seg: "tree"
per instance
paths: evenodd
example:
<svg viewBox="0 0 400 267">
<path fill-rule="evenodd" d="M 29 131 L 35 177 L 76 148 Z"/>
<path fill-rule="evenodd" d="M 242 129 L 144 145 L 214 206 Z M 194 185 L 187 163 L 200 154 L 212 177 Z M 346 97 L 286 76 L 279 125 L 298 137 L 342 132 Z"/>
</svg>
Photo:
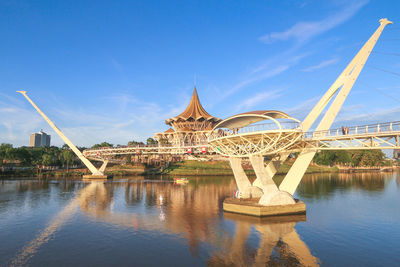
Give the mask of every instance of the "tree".
<svg viewBox="0 0 400 267">
<path fill-rule="evenodd" d="M 13 148 L 11 144 L 2 143 L 0 146 L 0 156 L 2 172 L 4 172 L 4 164 L 6 163 L 7 159 L 11 159 L 9 158 L 13 157 Z"/>
<path fill-rule="evenodd" d="M 107 142 L 101 142 L 103 143 L 93 145 L 92 148 L 107 147 L 113 147 L 113 144 L 111 144 Z"/>
<path fill-rule="evenodd" d="M 75 156 L 73 152 L 69 150 L 65 150 L 62 152 L 62 156 L 63 160 L 67 167 L 67 174 L 69 171 L 69 165 L 73 163 L 75 159 Z"/>
<path fill-rule="evenodd" d="M 138 142 L 133 140 L 131 141 L 129 141 L 127 145 L 130 146 L 137 146 Z"/>
<path fill-rule="evenodd" d="M 19 161 L 21 166 L 30 166 L 32 163 L 32 156 L 28 149 L 25 147 L 21 147 L 19 148 L 15 148 L 15 159 Z"/>
<path fill-rule="evenodd" d="M 338 151 L 336 151 L 336 156 L 335 163 L 346 164 L 351 164 L 352 162 L 352 158 L 350 152 L 342 150 Z"/>
<path fill-rule="evenodd" d="M 350 164 L 353 166 L 380 166 L 389 164 L 386 159 L 385 154 L 380 150 L 356 150 L 352 151 L 336 150 L 329 150 L 316 153 L 313 161 L 319 165 L 348 164 Z"/>
<path fill-rule="evenodd" d="M 157 141 L 150 137 L 149 139 L 148 137 L 147 141 L 146 139 L 147 145 L 153 145 L 157 143 Z"/>
<path fill-rule="evenodd" d="M 53 159 L 51 155 L 49 154 L 43 154 L 42 158 L 42 162 L 43 166 L 48 166 L 52 165 L 53 161 Z"/>
</svg>

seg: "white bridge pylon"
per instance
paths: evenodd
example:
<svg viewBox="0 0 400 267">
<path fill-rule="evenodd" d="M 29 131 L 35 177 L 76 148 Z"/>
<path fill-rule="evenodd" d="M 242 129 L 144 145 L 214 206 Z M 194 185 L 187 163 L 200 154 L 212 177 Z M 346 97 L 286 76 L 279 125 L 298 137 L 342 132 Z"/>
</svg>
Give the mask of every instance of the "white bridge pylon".
<svg viewBox="0 0 400 267">
<path fill-rule="evenodd" d="M 17 91 L 17 92 L 22 94 L 31 104 L 45 120 L 52 128 L 62 139 L 71 149 L 85 165 L 91 172 L 94 176 L 103 176 L 106 163 L 99 170 L 85 157 L 83 155 L 79 150 L 62 132 L 39 108 L 27 95 L 27 91 Z"/>
<path fill-rule="evenodd" d="M 85 157 L 41 110 L 37 107 L 24 91 L 20 91 L 56 132 L 94 175 L 103 175 L 106 163 L 98 170 L 86 157 L 98 159 L 107 162 L 110 156 L 121 154 L 185 154 L 188 148 L 201 151 L 206 146 L 216 152 L 230 157 L 230 161 L 239 190 L 244 197 L 252 197 L 261 196 L 260 205 L 278 205 L 295 203 L 292 196 L 316 152 L 321 149 L 372 149 L 399 148 L 400 123 L 398 122 L 361 127 L 350 128 L 345 134 L 340 134 L 340 130 L 329 130 L 332 124 L 360 73 L 385 26 L 393 23 L 385 19 L 381 19 L 378 28 L 344 70 L 308 115 L 303 122 L 299 121 L 280 111 L 260 111 L 241 114 L 226 119 L 217 124 L 208 139 L 208 143 L 190 147 L 170 147 L 166 146 L 95 149 L 85 150 Z M 298 151 L 301 153 L 278 188 L 272 179 L 280 165 L 285 161 L 290 153 Z M 240 162 L 242 157 L 249 157 L 258 178 L 252 185 L 244 172 Z M 331 101 L 332 102 L 327 111 L 313 133 L 308 133 L 310 128 L 325 109 Z M 263 155 L 271 155 L 274 157 L 265 168 Z M 273 123 L 261 124 L 253 124 L 267 119 Z"/>
<path fill-rule="evenodd" d="M 243 197 L 256 197 L 262 195 L 259 204 L 266 205 L 280 205 L 293 203 L 293 195 L 304 174 L 318 149 L 356 149 L 399 148 L 399 129 L 393 131 L 393 126 L 398 127 L 398 123 L 390 123 L 382 127 L 377 125 L 370 127 L 352 129 L 351 134 L 346 128 L 341 136 L 339 131 L 331 132 L 329 129 L 341 108 L 351 89 L 357 79 L 385 26 L 393 23 L 385 19 L 381 19 L 378 28 L 339 76 L 308 115 L 301 123 L 283 112 L 275 111 L 260 111 L 241 114 L 225 119 L 215 126 L 213 134 L 209 138 L 209 144 L 214 151 L 230 157 L 230 161 L 239 190 Z M 301 152 L 278 188 L 272 179 L 280 165 L 285 161 L 290 153 L 297 151 Z M 242 157 L 249 157 L 258 178 L 251 184 L 245 175 L 241 163 Z M 315 132 L 310 135 L 308 131 L 331 101 L 332 102 L 317 127 Z M 263 160 L 263 155 L 275 155 L 270 163 L 264 169 Z M 273 123 L 259 124 L 253 124 L 267 119 Z"/>
</svg>

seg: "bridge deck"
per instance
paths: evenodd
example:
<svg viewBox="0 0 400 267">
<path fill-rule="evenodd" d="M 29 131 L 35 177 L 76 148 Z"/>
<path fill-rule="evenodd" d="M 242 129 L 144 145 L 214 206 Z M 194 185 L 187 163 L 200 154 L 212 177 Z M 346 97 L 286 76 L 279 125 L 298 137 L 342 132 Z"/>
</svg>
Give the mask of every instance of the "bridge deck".
<svg viewBox="0 0 400 267">
<path fill-rule="evenodd" d="M 229 150 L 231 154 L 238 150 L 243 154 L 260 153 L 268 155 L 273 150 L 277 151 L 277 145 L 288 141 L 289 136 L 294 138 L 294 142 L 278 152 L 291 151 L 299 151 L 306 148 L 311 150 L 366 149 L 400 149 L 399 138 L 400 140 L 400 122 L 393 122 L 368 125 L 322 131 L 318 131 L 302 133 L 295 129 L 288 129 L 285 131 L 257 130 L 261 127 L 254 127 L 243 130 L 239 133 L 221 134 L 216 134 L 209 139 L 210 143 L 191 146 L 178 146 L 164 145 L 138 146 L 109 148 L 87 149 L 82 153 L 87 157 L 97 158 L 110 157 L 117 155 L 138 154 L 170 154 L 177 155 L 188 154 L 189 149 L 192 154 L 204 153 L 204 147 L 209 152 L 218 152 L 216 146 L 224 146 L 220 148 Z M 299 138 L 295 137 L 299 134 Z"/>
</svg>

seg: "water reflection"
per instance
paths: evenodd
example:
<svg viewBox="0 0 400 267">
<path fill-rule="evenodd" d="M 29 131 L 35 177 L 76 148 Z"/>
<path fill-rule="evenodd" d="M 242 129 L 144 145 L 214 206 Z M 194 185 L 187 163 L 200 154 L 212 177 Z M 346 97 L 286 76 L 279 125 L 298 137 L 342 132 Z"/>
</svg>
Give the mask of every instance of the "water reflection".
<svg viewBox="0 0 400 267">
<path fill-rule="evenodd" d="M 111 183 L 93 182 L 78 190 L 75 197 L 57 214 L 52 218 L 47 227 L 38 234 L 32 241 L 25 245 L 11 262 L 12 267 L 26 265 L 31 258 L 37 253 L 42 245 L 48 242 L 57 231 L 80 209 L 83 215 L 95 221 L 109 224 L 115 227 L 135 229 L 135 231 L 146 230 L 166 232 L 185 236 L 192 255 L 197 255 L 200 243 L 207 243 L 214 248 L 215 253 L 207 260 L 207 264 L 213 266 L 217 265 L 258 266 L 273 262 L 295 262 L 299 264 L 312 266 L 317 264 L 317 260 L 312 256 L 307 247 L 301 240 L 294 229 L 296 222 L 305 220 L 305 216 L 283 217 L 262 220 L 255 218 L 224 213 L 223 218 L 233 223 L 236 229 L 233 235 L 229 234 L 218 221 L 220 214 L 220 205 L 224 197 L 230 194 L 234 185 L 231 180 L 224 185 L 207 184 L 199 186 L 177 186 L 169 182 L 135 181 L 130 181 L 119 183 Z M 118 211 L 113 208 L 114 196 L 121 187 L 124 187 L 124 200 L 128 206 L 143 204 L 151 212 L 128 212 Z M 246 243 L 252 228 L 259 233 L 260 243 L 258 248 L 253 247 L 254 252 L 249 252 Z"/>
<path fill-rule="evenodd" d="M 297 222 L 306 220 L 306 215 L 287 216 L 283 216 L 259 219 L 254 217 L 225 213 L 223 218 L 236 222 L 236 230 L 233 239 L 226 243 L 223 250 L 210 258 L 208 264 L 212 266 L 264 266 L 279 265 L 292 266 L 296 265 L 301 266 L 318 266 L 318 259 L 312 255 L 308 247 L 301 239 L 294 228 Z M 252 227 L 259 233 L 260 242 L 258 247 L 249 248 L 247 243 Z"/>
<path fill-rule="evenodd" d="M 371 194 L 378 194 L 382 193 L 393 178 L 393 173 L 377 172 L 371 172 L 369 173 L 345 173 L 313 174 L 305 175 L 297 190 L 298 195 L 303 198 L 329 198 L 337 191 L 360 190 L 368 192 Z M 394 174 L 398 176 L 398 173 Z"/>
<path fill-rule="evenodd" d="M 80 203 L 84 202 L 93 192 L 97 188 L 100 183 L 92 183 L 87 186 L 79 191 L 76 197 L 71 200 L 57 215 L 53 217 L 46 228 L 33 240 L 23 247 L 21 251 L 17 255 L 10 263 L 11 266 L 22 266 L 26 265 L 30 258 L 32 258 L 37 251 L 43 244 L 48 242 L 53 234 L 61 227 L 71 218 L 78 208 Z"/>
<path fill-rule="evenodd" d="M 31 241 L 27 241 L 9 263 L 15 266 L 30 264 L 33 257 L 40 258 L 42 249 L 51 250 L 52 246 L 43 246 L 51 240 L 62 238 L 57 232 L 62 231 L 67 222 L 77 228 L 89 223 L 93 229 L 105 229 L 96 225 L 107 225 L 107 229 L 128 237 L 128 243 L 137 238 L 151 239 L 166 235 L 175 237 L 183 242 L 192 259 L 201 259 L 202 263 L 211 266 L 243 266 L 288 265 L 314 266 L 319 264 L 318 258 L 312 255 L 308 246 L 302 240 L 295 228 L 297 223 L 306 221 L 305 216 L 278 217 L 263 219 L 221 212 L 222 203 L 225 197 L 231 196 L 236 187 L 233 178 L 191 178 L 189 185 L 176 185 L 167 180 L 129 179 L 88 183 L 64 180 L 54 181 L 0 181 L 0 217 L 11 209 L 28 208 L 32 210 L 55 200 L 63 200 L 56 206 L 60 211 L 56 213 Z M 383 194 L 391 180 L 399 186 L 400 182 L 400 174 L 374 173 L 353 174 L 307 175 L 299 187 L 298 196 L 306 202 L 323 198 L 330 198 L 337 193 L 361 191 L 365 194 Z M 113 257 L 113 242 L 103 257 Z M 141 233 L 131 237 L 125 233 Z M 137 249 L 136 245 L 132 243 L 132 250 Z M 169 257 L 178 257 L 181 252 L 177 254 Z M 80 236 L 72 236 L 79 241 Z M 111 242 L 105 238 L 102 242 Z"/>
</svg>

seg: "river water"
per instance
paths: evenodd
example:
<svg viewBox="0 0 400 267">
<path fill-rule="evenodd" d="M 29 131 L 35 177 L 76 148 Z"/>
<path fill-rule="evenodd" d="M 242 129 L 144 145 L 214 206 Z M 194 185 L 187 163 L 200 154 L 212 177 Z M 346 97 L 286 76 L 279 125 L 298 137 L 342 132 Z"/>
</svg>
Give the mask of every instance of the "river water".
<svg viewBox="0 0 400 267">
<path fill-rule="evenodd" d="M 191 178 L 188 185 L 176 185 L 165 177 L 137 177 L 110 180 L 106 183 L 65 180 L 0 180 L 0 266 L 219 266 L 400 266 L 400 173 L 365 173 L 361 174 L 326 174 L 306 175 L 294 196 L 307 204 L 307 216 L 290 216 L 259 219 L 254 217 L 224 213 L 221 208 L 223 199 L 232 195 L 236 187 L 233 177 L 205 177 Z"/>
</svg>

